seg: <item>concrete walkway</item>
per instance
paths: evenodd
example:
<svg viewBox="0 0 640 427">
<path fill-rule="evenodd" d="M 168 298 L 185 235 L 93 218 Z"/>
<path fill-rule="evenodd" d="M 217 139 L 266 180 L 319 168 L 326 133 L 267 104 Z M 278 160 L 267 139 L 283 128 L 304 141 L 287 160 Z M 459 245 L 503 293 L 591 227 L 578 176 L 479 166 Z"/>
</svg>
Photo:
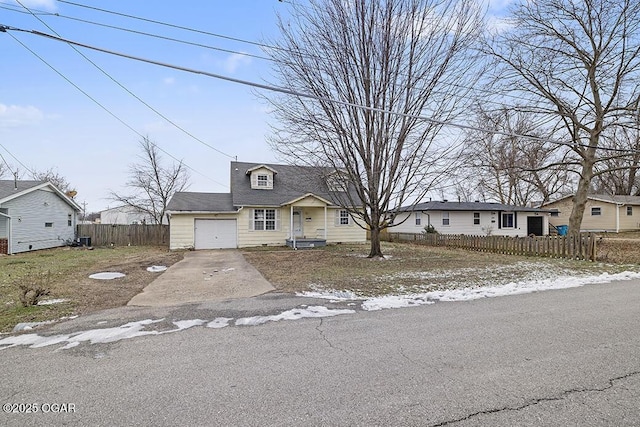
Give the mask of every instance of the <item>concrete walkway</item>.
<svg viewBox="0 0 640 427">
<path fill-rule="evenodd" d="M 144 289 L 142 293 L 138 294 L 127 303 L 131 306 L 148 306 L 155 307 L 172 306 L 181 304 L 249 297 L 259 295 L 275 289 L 254 267 L 247 262 L 238 250 L 213 250 L 211 251 L 198 251 L 185 253 L 184 259 L 170 267 Z"/>
</svg>

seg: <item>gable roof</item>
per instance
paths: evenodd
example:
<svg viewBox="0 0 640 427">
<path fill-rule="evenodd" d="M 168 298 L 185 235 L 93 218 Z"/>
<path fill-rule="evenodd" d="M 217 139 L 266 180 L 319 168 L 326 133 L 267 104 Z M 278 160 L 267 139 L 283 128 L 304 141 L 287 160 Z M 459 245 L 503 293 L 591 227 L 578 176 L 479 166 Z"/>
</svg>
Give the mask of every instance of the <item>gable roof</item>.
<svg viewBox="0 0 640 427">
<path fill-rule="evenodd" d="M 214 193 L 192 192 L 177 192 L 172 197 L 167 206 L 167 212 L 236 212 L 232 202 L 231 193 Z"/>
<path fill-rule="evenodd" d="M 332 168 L 307 166 L 285 165 L 266 164 L 239 162 L 231 162 L 231 191 L 233 206 L 281 206 L 311 193 L 338 206 L 338 199 L 334 192 L 330 192 L 326 182 L 326 176 L 336 171 Z M 251 189 L 251 178 L 246 172 L 260 167 L 264 167 L 278 172 L 274 176 L 273 189 Z M 351 197 L 353 201 L 358 199 L 352 190 Z"/>
<path fill-rule="evenodd" d="M 626 205 L 640 205 L 640 196 L 620 195 L 596 194 L 592 194 L 587 196 L 587 200 L 592 200 L 610 203 Z M 574 195 L 570 195 L 548 202 L 542 205 L 545 206 L 551 204 L 570 198 L 574 197 Z"/>
<path fill-rule="evenodd" d="M 460 202 L 438 201 L 422 202 L 412 206 L 407 206 L 399 208 L 399 212 L 422 211 L 490 211 L 529 212 L 549 212 L 549 210 L 531 207 L 511 205 L 496 203 L 472 202 Z"/>
<path fill-rule="evenodd" d="M 64 201 L 77 211 L 82 211 L 81 207 L 73 200 L 67 196 L 50 182 L 46 181 L 22 180 L 0 180 L 0 204 L 4 203 L 29 193 L 35 191 L 48 187 L 52 190 Z"/>
</svg>

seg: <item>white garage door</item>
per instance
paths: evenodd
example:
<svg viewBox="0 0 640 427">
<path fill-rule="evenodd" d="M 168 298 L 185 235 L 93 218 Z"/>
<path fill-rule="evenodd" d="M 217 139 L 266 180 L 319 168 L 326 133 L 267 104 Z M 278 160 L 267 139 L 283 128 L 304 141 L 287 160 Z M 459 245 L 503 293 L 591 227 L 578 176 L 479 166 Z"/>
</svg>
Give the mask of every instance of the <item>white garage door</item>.
<svg viewBox="0 0 640 427">
<path fill-rule="evenodd" d="M 215 220 L 195 219 L 195 249 L 212 249 L 237 248 L 237 231 L 235 219 Z"/>
</svg>

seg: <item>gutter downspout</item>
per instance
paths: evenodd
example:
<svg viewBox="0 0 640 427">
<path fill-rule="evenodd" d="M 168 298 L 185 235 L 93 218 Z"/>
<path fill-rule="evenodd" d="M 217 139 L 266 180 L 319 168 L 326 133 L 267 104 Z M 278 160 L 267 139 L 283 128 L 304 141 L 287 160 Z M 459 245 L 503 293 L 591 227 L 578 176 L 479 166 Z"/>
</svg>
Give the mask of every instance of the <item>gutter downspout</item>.
<svg viewBox="0 0 640 427">
<path fill-rule="evenodd" d="M 7 251 L 7 255 L 11 255 L 13 254 L 12 249 L 12 218 L 10 215 L 0 212 L 0 216 L 8 219 L 7 223 L 8 225 L 7 236 L 8 234 Z"/>
</svg>

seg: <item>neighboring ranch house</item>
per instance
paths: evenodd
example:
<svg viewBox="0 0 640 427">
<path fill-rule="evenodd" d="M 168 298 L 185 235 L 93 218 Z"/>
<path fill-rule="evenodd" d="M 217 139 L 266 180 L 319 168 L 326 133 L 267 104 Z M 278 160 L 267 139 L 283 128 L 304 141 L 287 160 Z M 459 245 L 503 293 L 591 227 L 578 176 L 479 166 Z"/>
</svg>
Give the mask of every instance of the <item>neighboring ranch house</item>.
<svg viewBox="0 0 640 427">
<path fill-rule="evenodd" d="M 432 226 L 438 233 L 445 234 L 522 236 L 529 235 L 535 235 L 540 236 L 549 234 L 549 211 L 545 209 L 500 204 L 496 203 L 466 202 L 450 202 L 445 200 L 420 203 L 412 206 L 402 207 L 393 222 L 394 226 L 389 228 L 389 232 L 418 233 L 425 231 L 425 227 Z"/>
<path fill-rule="evenodd" d="M 581 226 L 581 231 L 603 231 L 614 232 L 640 230 L 640 196 L 610 195 L 589 195 L 587 199 L 586 205 Z M 552 211 L 550 221 L 554 226 L 565 225 L 569 225 L 569 219 L 573 206 L 573 196 L 567 196 L 552 202 L 548 202 L 542 206 L 547 209 Z"/>
<path fill-rule="evenodd" d="M 172 197 L 167 209 L 170 216 L 170 249 L 211 249 L 259 246 L 281 246 L 288 245 L 295 248 L 321 246 L 329 243 L 366 242 L 366 230 L 357 224 L 348 211 L 340 207 L 339 200 L 343 199 L 346 191 L 352 191 L 341 173 L 325 168 L 300 166 L 231 162 L 230 193 L 209 193 L 179 192 Z"/>
<path fill-rule="evenodd" d="M 74 241 L 78 214 L 81 210 L 80 206 L 50 183 L 41 181 L 26 181 L 0 180 L 0 253 L 12 254 L 34 250 L 63 246 Z"/>
<path fill-rule="evenodd" d="M 124 225 L 135 224 L 156 224 L 156 222 L 150 214 L 135 208 L 135 207 L 125 205 L 107 209 L 100 212 L 100 224 L 120 224 Z"/>
</svg>

